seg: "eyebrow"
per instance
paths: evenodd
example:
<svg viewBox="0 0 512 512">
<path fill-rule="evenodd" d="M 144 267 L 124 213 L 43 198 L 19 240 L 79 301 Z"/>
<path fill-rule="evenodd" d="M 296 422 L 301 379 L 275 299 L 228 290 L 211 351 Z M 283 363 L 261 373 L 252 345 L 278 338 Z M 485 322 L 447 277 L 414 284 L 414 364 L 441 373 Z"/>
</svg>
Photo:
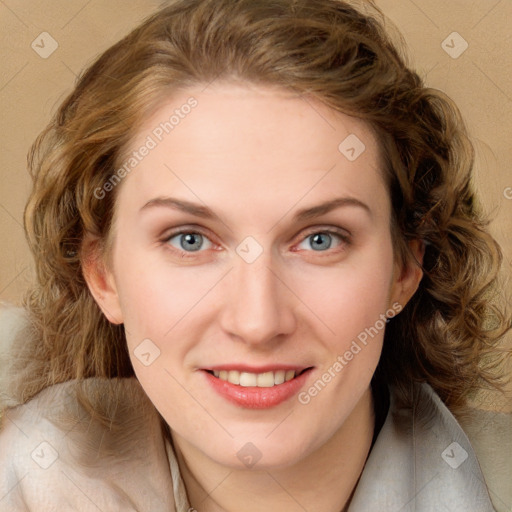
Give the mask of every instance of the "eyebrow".
<svg viewBox="0 0 512 512">
<path fill-rule="evenodd" d="M 220 220 L 220 217 L 209 208 L 200 204 L 174 198 L 161 196 L 152 199 L 142 206 L 140 212 L 157 207 L 164 207 L 179 210 L 201 218 Z M 353 197 L 346 196 L 333 199 L 315 206 L 298 210 L 293 218 L 296 221 L 304 221 L 324 215 L 337 208 L 347 206 L 358 207 L 364 210 L 371 216 L 371 210 L 369 206 L 358 199 Z"/>
</svg>

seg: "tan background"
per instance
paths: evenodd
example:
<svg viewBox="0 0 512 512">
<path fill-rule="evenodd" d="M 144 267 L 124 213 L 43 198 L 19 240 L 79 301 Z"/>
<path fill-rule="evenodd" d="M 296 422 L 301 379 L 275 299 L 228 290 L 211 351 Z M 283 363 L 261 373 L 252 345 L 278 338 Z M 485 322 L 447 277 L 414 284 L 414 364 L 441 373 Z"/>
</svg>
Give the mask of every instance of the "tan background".
<svg viewBox="0 0 512 512">
<path fill-rule="evenodd" d="M 81 69 L 161 4 L 157 0 L 111 1 L 88 0 L 78 1 L 0 0 L 1 50 L 0 101 L 2 114 L 0 122 L 0 230 L 3 242 L 0 246 L 0 300 L 18 303 L 31 278 L 31 258 L 25 242 L 22 226 L 22 213 L 30 187 L 30 183 L 25 164 L 28 148 L 72 86 Z M 504 278 L 510 280 L 512 273 L 512 151 L 509 141 L 512 130 L 511 42 L 512 1 L 506 0 L 376 0 L 378 4 L 403 33 L 409 46 L 411 62 L 430 86 L 443 90 L 455 99 L 465 116 L 477 150 L 476 182 L 486 208 L 493 216 L 492 231 L 502 245 L 505 255 Z M 58 42 L 58 48 L 45 60 L 31 46 L 33 40 L 40 44 L 42 32 L 47 32 Z M 468 43 L 468 48 L 456 59 L 443 49 L 442 42 L 446 40 L 453 54 L 463 42 L 460 36 Z M 503 404 L 494 403 L 493 408 L 502 408 Z M 447 37 L 455 31 L 461 35 Z M 512 346 L 510 336 L 506 342 Z"/>
</svg>

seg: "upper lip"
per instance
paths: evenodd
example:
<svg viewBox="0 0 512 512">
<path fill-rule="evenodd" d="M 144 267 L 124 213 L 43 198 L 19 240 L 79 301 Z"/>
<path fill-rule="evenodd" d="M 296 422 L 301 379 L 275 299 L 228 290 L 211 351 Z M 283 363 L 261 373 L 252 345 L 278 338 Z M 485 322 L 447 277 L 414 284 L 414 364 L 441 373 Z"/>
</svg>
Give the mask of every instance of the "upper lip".
<svg viewBox="0 0 512 512">
<path fill-rule="evenodd" d="M 260 366 L 253 366 L 245 364 L 223 364 L 221 365 L 216 365 L 201 369 L 205 370 L 214 371 L 237 371 L 258 374 L 273 371 L 286 370 L 293 370 L 298 373 L 312 366 L 307 366 L 283 364 L 271 364 Z"/>
</svg>

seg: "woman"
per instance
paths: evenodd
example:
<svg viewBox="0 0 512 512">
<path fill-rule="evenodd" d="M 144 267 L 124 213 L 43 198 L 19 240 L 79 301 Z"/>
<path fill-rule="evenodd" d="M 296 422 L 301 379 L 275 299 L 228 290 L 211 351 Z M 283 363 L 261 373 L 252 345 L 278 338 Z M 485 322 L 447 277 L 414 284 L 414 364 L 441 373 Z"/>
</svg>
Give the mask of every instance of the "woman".
<svg viewBox="0 0 512 512">
<path fill-rule="evenodd" d="M 25 300 L 30 323 L 16 348 L 11 395 L 18 406 L 7 409 L 1 434 L 3 510 L 240 510 L 381 510 L 493 510 L 475 455 L 452 413 L 462 412 L 468 396 L 484 384 L 498 386 L 496 346 L 507 327 L 503 314 L 487 302 L 502 258 L 499 247 L 485 230 L 470 184 L 473 151 L 457 109 L 442 93 L 425 88 L 384 32 L 378 9 L 334 0 L 295 1 L 191 0 L 172 2 L 103 54 L 87 71 L 32 149 L 30 162 L 35 184 L 26 209 L 26 231 L 36 261 L 38 283 Z"/>
</svg>

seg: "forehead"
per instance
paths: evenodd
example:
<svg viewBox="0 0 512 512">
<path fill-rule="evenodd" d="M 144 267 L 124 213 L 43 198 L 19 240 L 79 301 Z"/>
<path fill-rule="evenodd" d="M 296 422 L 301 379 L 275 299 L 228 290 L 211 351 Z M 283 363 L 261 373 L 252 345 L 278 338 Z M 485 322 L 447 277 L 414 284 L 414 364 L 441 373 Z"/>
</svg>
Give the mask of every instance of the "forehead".
<svg viewBox="0 0 512 512">
<path fill-rule="evenodd" d="M 312 98 L 297 95 L 282 89 L 249 85 L 219 84 L 203 88 L 197 87 L 175 93 L 160 104 L 145 121 L 127 149 L 125 160 L 137 158 L 129 176 L 122 185 L 132 204 L 139 203 L 165 191 L 180 191 L 189 197 L 215 203 L 215 198 L 243 207 L 252 199 L 262 209 L 278 201 L 291 205 L 307 195 L 311 199 L 342 193 L 364 196 L 378 202 L 375 193 L 382 194 L 385 189 L 381 170 L 378 145 L 370 127 L 359 119 L 337 112 Z M 135 158 L 133 152 L 145 154 Z"/>
</svg>

